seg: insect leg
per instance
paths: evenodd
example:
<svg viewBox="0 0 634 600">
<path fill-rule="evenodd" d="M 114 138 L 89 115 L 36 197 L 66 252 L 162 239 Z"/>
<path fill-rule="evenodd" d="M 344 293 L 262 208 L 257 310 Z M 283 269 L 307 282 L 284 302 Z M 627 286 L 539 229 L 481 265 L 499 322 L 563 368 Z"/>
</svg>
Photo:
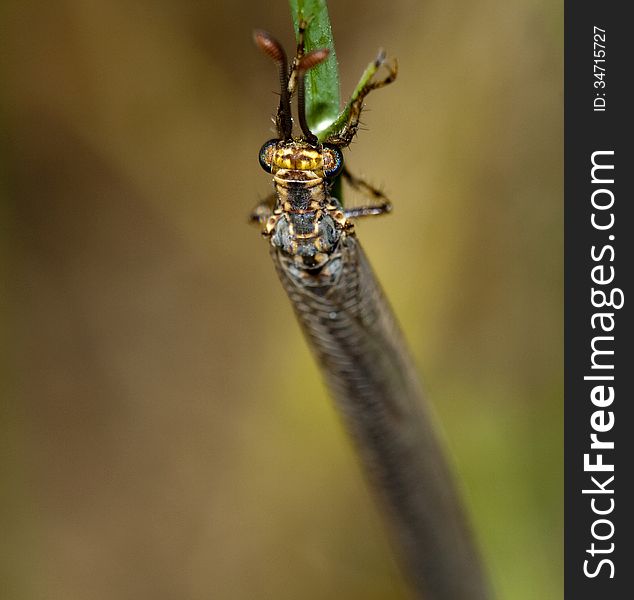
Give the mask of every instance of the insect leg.
<svg viewBox="0 0 634 600">
<path fill-rule="evenodd" d="M 276 193 L 271 193 L 253 209 L 249 216 L 249 221 L 251 224 L 260 225 L 264 224 L 271 215 L 276 202 Z"/>
<path fill-rule="evenodd" d="M 352 174 L 344 167 L 341 175 L 352 188 L 360 192 L 374 202 L 370 205 L 345 209 L 344 214 L 347 219 L 352 219 L 367 216 L 374 216 L 388 213 L 392 210 L 392 205 L 390 201 L 382 192 L 366 182 Z"/>
<path fill-rule="evenodd" d="M 298 69 L 297 69 L 300 59 L 305 55 L 305 33 L 310 21 L 300 18 L 298 26 L 298 30 L 296 54 L 291 64 L 288 83 L 288 92 L 290 97 L 295 93 L 297 85 L 297 77 Z"/>
<path fill-rule="evenodd" d="M 357 131 L 364 101 L 366 97 L 371 91 L 385 86 L 393 82 L 397 78 L 398 69 L 396 61 L 390 63 L 386 61 L 386 53 L 381 49 L 376 59 L 370 63 L 363 74 L 344 111 L 345 123 L 339 123 L 339 119 L 332 127 L 337 127 L 326 138 L 325 142 L 341 147 L 346 147 L 350 145 Z M 383 65 L 387 69 L 387 73 L 382 79 L 373 78 Z"/>
</svg>

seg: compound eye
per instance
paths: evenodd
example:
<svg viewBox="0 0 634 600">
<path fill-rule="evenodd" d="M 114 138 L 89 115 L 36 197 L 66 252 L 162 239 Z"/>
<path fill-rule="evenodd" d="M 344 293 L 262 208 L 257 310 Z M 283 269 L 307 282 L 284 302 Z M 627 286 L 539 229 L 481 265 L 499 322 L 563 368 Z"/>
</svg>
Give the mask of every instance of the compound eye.
<svg viewBox="0 0 634 600">
<path fill-rule="evenodd" d="M 271 173 L 272 171 L 272 163 L 274 154 L 277 144 L 279 140 L 275 139 L 271 139 L 263 144 L 259 152 L 259 162 L 261 166 L 266 172 Z"/>
<path fill-rule="evenodd" d="M 328 178 L 336 178 L 341 172 L 344 165 L 343 154 L 339 148 L 332 146 L 323 146 L 323 161 L 324 175 Z"/>
</svg>

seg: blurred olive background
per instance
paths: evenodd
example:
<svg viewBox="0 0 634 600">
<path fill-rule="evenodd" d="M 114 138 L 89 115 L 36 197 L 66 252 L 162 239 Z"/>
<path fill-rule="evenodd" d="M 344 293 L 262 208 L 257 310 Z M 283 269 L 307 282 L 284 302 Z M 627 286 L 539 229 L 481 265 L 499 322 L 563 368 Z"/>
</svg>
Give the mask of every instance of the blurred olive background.
<svg viewBox="0 0 634 600">
<path fill-rule="evenodd" d="M 263 27 L 294 47 L 287 2 L 68 0 L 53 3 L 7 0 L 2 7 L 2 189 L 3 356 L 1 421 L 2 513 L 0 596 L 9 600 L 356 599 L 398 599 L 407 597 L 380 521 L 348 443 L 271 265 L 266 243 L 245 217 L 270 190 L 270 181 L 257 164 L 257 149 L 271 136 L 277 76 L 275 68 L 251 43 L 252 28 Z M 330 8 L 345 97 L 380 45 L 400 60 L 398 82 L 369 96 L 364 129 L 346 156 L 350 169 L 382 187 L 395 202 L 392 216 L 360 223 L 357 231 L 400 318 L 443 426 L 480 542 L 501 599 L 562 598 L 562 5 L 544 0 L 420 1 L 361 2 L 333 1 Z"/>
</svg>

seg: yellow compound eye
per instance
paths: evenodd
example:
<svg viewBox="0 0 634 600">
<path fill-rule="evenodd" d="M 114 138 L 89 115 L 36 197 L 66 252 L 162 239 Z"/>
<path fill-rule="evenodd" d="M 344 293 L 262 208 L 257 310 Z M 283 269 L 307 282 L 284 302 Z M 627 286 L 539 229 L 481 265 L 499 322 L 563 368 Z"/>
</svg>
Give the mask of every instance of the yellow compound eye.
<svg viewBox="0 0 634 600">
<path fill-rule="evenodd" d="M 276 139 L 271 139 L 263 144 L 259 152 L 259 162 L 261 166 L 266 172 L 271 173 L 272 171 L 272 165 L 273 157 L 277 144 L 280 141 Z"/>
<path fill-rule="evenodd" d="M 323 146 L 323 162 L 324 174 L 326 177 L 331 179 L 337 177 L 342 171 L 344 164 L 343 155 L 340 149 L 334 146 Z"/>
</svg>

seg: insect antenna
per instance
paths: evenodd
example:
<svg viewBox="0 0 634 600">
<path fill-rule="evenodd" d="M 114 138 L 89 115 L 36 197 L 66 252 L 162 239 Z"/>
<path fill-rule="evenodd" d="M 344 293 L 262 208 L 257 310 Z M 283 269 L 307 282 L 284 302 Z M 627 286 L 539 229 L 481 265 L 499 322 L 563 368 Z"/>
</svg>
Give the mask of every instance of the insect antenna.
<svg viewBox="0 0 634 600">
<path fill-rule="evenodd" d="M 292 121 L 290 101 L 290 96 L 288 90 L 288 83 L 289 77 L 287 56 L 281 44 L 267 32 L 262 30 L 255 30 L 253 36 L 255 42 L 259 49 L 272 59 L 278 66 L 281 92 L 280 97 L 280 101 L 276 118 L 276 124 L 280 138 L 284 140 L 288 140 L 292 138 Z"/>
<path fill-rule="evenodd" d="M 297 75 L 298 115 L 300 127 L 305 136 L 306 140 L 309 144 L 317 144 L 318 140 L 316 136 L 312 133 L 308 125 L 306 117 L 305 80 L 305 73 L 310 69 L 323 62 L 329 56 L 329 50 L 326 48 L 312 51 L 303 56 L 299 61 L 297 65 Z"/>
</svg>

